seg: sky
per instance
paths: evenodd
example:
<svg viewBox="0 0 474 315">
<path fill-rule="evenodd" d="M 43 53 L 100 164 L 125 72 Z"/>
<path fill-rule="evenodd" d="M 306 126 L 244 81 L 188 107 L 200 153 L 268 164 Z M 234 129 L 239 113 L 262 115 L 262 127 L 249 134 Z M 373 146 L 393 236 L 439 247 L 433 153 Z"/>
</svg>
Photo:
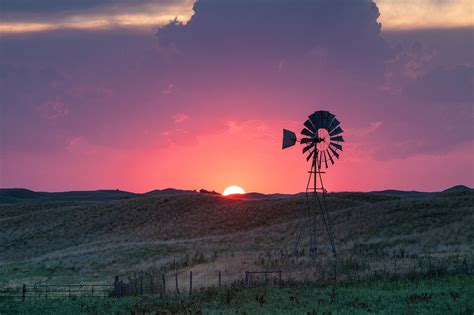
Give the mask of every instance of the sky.
<svg viewBox="0 0 474 315">
<path fill-rule="evenodd" d="M 211 0 L 92 0 L 74 1 L 52 0 L 0 0 L 0 188 L 19 187 L 42 191 L 117 189 L 139 192 L 165 188 L 223 190 L 230 185 L 239 185 L 247 191 L 292 193 L 304 191 L 309 167 L 299 145 L 281 151 L 281 135 L 283 127 L 299 133 L 308 115 L 318 110 L 329 110 L 340 119 L 346 141 L 339 160 L 325 172 L 324 182 L 328 191 L 366 191 L 388 189 L 439 191 L 458 184 L 474 187 L 474 94 L 474 19 L 472 2 L 464 0 L 431 0 L 409 1 L 387 0 Z"/>
</svg>

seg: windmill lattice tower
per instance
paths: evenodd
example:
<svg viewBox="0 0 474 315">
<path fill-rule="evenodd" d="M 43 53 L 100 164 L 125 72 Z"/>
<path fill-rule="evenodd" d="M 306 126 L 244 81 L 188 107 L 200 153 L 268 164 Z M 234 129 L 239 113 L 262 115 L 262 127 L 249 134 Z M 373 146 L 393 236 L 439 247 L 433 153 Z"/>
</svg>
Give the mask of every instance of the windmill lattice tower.
<svg viewBox="0 0 474 315">
<path fill-rule="evenodd" d="M 338 160 L 342 149 L 341 143 L 345 141 L 342 136 L 343 130 L 340 126 L 340 122 L 333 114 L 328 111 L 321 110 L 312 113 L 304 123 L 304 127 L 301 132 L 302 138 L 297 140 L 296 134 L 290 130 L 283 129 L 283 139 L 282 150 L 292 146 L 297 142 L 304 146 L 302 153 L 307 154 L 306 161 L 311 160 L 311 167 L 308 178 L 306 189 L 306 200 L 307 206 L 306 213 L 308 221 L 304 224 L 304 217 L 301 218 L 296 227 L 297 233 L 297 237 L 294 248 L 294 253 L 296 254 L 301 241 L 303 232 L 305 228 L 309 228 L 309 253 L 311 257 L 315 257 L 317 253 L 317 234 L 318 222 L 322 221 L 330 242 L 333 255 L 336 256 L 336 250 L 332 228 L 326 202 L 326 190 L 323 183 L 323 169 L 329 168 L 329 161 L 333 166 L 335 157 Z"/>
</svg>

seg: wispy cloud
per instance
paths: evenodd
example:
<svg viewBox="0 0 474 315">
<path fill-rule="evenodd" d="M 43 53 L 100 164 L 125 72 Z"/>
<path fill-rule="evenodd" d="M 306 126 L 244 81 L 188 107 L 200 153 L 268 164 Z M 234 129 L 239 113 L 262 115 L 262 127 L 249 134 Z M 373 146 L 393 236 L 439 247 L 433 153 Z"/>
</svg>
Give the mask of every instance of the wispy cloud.
<svg viewBox="0 0 474 315">
<path fill-rule="evenodd" d="M 190 119 L 190 116 L 184 113 L 180 113 L 178 114 L 177 114 L 172 117 L 175 124 L 179 124 L 184 122 Z"/>
<path fill-rule="evenodd" d="M 420 0 L 412 1 L 390 0 L 375 0 L 381 14 L 380 20 L 385 30 L 396 29 L 396 30 L 411 29 L 446 28 L 467 27 L 474 27 L 473 10 L 473 4 L 472 0 L 448 0 L 444 1 L 436 0 Z"/>
<path fill-rule="evenodd" d="M 28 5 L 17 6 L 23 9 L 18 11 L 16 6 L 8 5 L 9 1 L 7 1 L 1 12 L 0 34 L 10 34 L 51 31 L 67 29 L 94 30 L 108 29 L 120 27 L 129 28 L 147 28 L 163 25 L 176 18 L 181 21 L 187 21 L 191 15 L 193 0 L 180 0 L 178 1 L 145 1 L 131 4 L 127 1 L 106 2 L 93 8 L 85 7 L 78 7 L 75 1 L 67 2 L 71 5 L 61 5 L 61 11 L 52 10 L 48 11 L 33 6 L 28 11 Z"/>
</svg>

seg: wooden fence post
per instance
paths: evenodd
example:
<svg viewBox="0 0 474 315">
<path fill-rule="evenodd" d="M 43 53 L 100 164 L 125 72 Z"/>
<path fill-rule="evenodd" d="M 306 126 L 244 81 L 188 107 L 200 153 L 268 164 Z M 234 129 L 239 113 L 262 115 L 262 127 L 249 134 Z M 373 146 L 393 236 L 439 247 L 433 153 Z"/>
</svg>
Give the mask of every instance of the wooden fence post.
<svg viewBox="0 0 474 315">
<path fill-rule="evenodd" d="M 180 294 L 179 293 L 179 289 L 178 280 L 178 274 L 176 271 L 175 275 L 175 279 L 176 293 Z"/>
<path fill-rule="evenodd" d="M 394 258 L 394 276 L 396 279 L 397 275 L 397 260 L 398 259 Z"/>
<path fill-rule="evenodd" d="M 22 301 L 25 301 L 26 295 L 26 286 L 27 285 L 23 284 L 22 289 Z"/>
<path fill-rule="evenodd" d="M 166 294 L 166 284 L 165 273 L 164 275 L 163 273 L 162 278 L 163 292 L 161 293 Z"/>
<path fill-rule="evenodd" d="M 69 284 L 68 289 L 68 298 L 71 298 L 71 288 Z"/>
<path fill-rule="evenodd" d="M 150 291 L 152 295 L 154 292 L 154 286 L 153 279 L 153 275 L 151 275 L 150 280 Z"/>
<path fill-rule="evenodd" d="M 48 297 L 48 288 L 46 284 L 45 286 L 45 299 L 49 298 Z"/>
<path fill-rule="evenodd" d="M 467 275 L 468 273 L 468 268 L 467 259 L 467 255 L 465 254 L 463 263 L 464 267 L 464 270 Z"/>
<path fill-rule="evenodd" d="M 140 295 L 143 295 L 143 280 L 141 276 L 140 279 Z"/>
<path fill-rule="evenodd" d="M 221 281 L 221 271 L 219 271 L 218 274 L 218 284 L 219 288 L 220 288 L 222 284 Z"/>
<path fill-rule="evenodd" d="M 192 292 L 192 271 L 190 271 L 189 276 L 189 294 L 193 293 Z"/>
</svg>

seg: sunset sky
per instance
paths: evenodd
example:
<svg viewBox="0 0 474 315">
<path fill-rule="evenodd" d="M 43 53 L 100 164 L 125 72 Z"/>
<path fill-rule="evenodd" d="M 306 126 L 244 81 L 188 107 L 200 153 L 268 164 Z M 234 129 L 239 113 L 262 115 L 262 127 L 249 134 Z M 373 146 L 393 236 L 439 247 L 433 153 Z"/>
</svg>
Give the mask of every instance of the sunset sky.
<svg viewBox="0 0 474 315">
<path fill-rule="evenodd" d="M 42 191 L 117 189 L 139 192 L 165 188 L 222 190 L 231 185 L 239 185 L 247 191 L 292 193 L 304 190 L 309 166 L 299 146 L 281 151 L 281 135 L 283 127 L 299 132 L 308 115 L 317 110 L 329 110 L 341 120 L 346 141 L 341 159 L 326 172 L 325 183 L 329 191 L 363 191 L 389 189 L 437 191 L 459 184 L 474 186 L 474 6 L 471 0 L 327 0 L 195 0 L 91 0 L 75 1 L 53 0 L 0 0 L 0 188 L 19 187 Z"/>
</svg>

